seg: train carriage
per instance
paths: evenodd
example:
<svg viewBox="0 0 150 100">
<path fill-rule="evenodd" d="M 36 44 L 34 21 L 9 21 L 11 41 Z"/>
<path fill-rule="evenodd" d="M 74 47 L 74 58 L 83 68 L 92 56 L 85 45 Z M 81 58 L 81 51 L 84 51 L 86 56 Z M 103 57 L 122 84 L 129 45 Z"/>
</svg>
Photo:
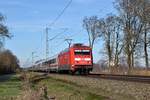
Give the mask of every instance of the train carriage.
<svg viewBox="0 0 150 100">
<path fill-rule="evenodd" d="M 48 72 L 53 71 L 58 71 L 58 55 L 56 55 L 52 57 L 47 60 L 45 66 L 47 67 L 47 71 L 50 71 Z"/>
<path fill-rule="evenodd" d="M 82 73 L 88 73 L 92 70 L 93 66 L 93 63 L 92 50 L 89 46 L 85 46 L 81 44 L 75 44 L 73 45 L 69 48 L 68 48 L 61 52 L 56 56 L 50 58 L 42 64 L 45 67 L 42 67 L 48 71 L 65 72 L 69 72 L 73 73 L 77 72 Z"/>
</svg>

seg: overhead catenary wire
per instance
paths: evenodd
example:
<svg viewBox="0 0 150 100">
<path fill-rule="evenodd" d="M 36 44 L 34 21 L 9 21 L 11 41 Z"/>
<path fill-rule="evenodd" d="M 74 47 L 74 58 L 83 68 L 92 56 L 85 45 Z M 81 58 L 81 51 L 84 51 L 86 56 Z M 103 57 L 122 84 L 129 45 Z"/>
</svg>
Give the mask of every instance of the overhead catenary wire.
<svg viewBox="0 0 150 100">
<path fill-rule="evenodd" d="M 58 15 L 49 25 L 48 27 L 50 27 L 54 25 L 59 18 L 63 15 L 66 10 L 70 5 L 72 2 L 72 0 L 70 0 L 60 13 Z"/>
<path fill-rule="evenodd" d="M 62 34 L 68 30 L 67 28 L 65 29 L 64 30 L 64 31 L 59 33 L 50 39 L 48 40 L 51 41 L 55 39 L 61 34 Z"/>
<path fill-rule="evenodd" d="M 57 47 L 63 46 L 61 45 L 65 43 L 65 41 L 64 40 L 60 41 L 57 45 L 52 45 L 56 47 L 52 49 L 54 50 L 50 52 L 56 51 L 60 48 Z M 59 52 L 55 52 L 55 56 L 57 53 Z"/>
<path fill-rule="evenodd" d="M 69 1 L 66 5 L 58 15 L 59 16 L 55 16 L 57 17 L 46 27 L 46 60 L 48 58 L 49 54 L 49 41 L 48 34 L 48 30 L 51 29 L 51 28 L 56 22 L 64 13 L 68 7 L 69 7 L 72 2 L 72 0 L 69 0 Z M 52 40 L 56 38 L 58 36 L 56 36 L 52 38 Z M 51 40 L 51 39 L 50 38 L 50 40 Z"/>
<path fill-rule="evenodd" d="M 69 1 L 66 5 L 62 10 L 56 17 L 46 28 L 47 30 L 48 27 L 52 27 L 56 22 L 64 13 L 68 7 L 69 7 L 72 2 L 72 0 L 69 0 Z M 54 38 L 48 39 L 47 38 L 48 41 L 51 40 L 55 39 L 58 35 L 56 36 L 52 37 Z M 28 58 L 25 63 L 28 63 L 29 62 L 29 58 Z M 41 42 L 43 40 L 41 37 Z M 48 51 L 50 50 L 45 50 Z M 65 29 L 65 31 L 66 31 L 66 30 Z M 47 46 L 47 48 L 48 48 L 48 47 Z M 25 65 L 25 64 L 24 63 L 24 65 Z"/>
<path fill-rule="evenodd" d="M 32 55 L 28 55 L 30 56 L 27 58 L 23 64 L 23 67 L 29 67 L 31 62 L 33 61 L 31 61 Z"/>
</svg>

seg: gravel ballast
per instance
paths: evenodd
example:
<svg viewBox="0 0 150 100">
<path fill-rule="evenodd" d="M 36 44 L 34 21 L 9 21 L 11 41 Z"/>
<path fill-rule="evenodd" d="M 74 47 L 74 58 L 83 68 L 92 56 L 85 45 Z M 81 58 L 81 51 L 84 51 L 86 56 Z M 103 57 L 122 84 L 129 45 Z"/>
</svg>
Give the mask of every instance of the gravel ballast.
<svg viewBox="0 0 150 100">
<path fill-rule="evenodd" d="M 112 80 L 93 78 L 86 77 L 80 76 L 64 75 L 53 74 L 49 74 L 50 77 L 61 80 L 65 82 L 69 82 L 71 83 L 79 85 L 77 86 L 87 87 L 88 90 L 99 95 L 105 96 L 110 98 L 110 100 L 150 100 L 150 84 L 142 83 L 132 82 L 122 81 Z"/>
</svg>

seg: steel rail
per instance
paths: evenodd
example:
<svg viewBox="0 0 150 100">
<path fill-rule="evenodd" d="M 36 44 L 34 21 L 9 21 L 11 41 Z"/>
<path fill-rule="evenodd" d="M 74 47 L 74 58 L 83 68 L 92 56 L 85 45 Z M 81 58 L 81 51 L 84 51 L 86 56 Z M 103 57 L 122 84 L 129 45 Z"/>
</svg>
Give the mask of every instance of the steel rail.
<svg viewBox="0 0 150 100">
<path fill-rule="evenodd" d="M 146 76 L 132 75 L 121 75 L 107 74 L 90 74 L 85 77 L 98 78 L 106 79 L 117 80 L 124 81 L 137 82 L 146 83 L 150 84 L 150 76 Z"/>
</svg>

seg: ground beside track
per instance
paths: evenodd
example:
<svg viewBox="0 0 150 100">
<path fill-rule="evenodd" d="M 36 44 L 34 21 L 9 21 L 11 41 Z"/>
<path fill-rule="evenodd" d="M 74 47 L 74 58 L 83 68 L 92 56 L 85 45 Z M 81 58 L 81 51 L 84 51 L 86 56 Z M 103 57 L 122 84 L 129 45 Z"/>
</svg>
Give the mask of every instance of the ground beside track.
<svg viewBox="0 0 150 100">
<path fill-rule="evenodd" d="M 22 92 L 21 87 L 21 81 L 18 77 L 18 76 L 14 74 L 9 74 L 11 75 L 1 75 L 0 78 L 0 100 L 15 100 L 18 95 L 20 95 L 21 90 Z"/>
<path fill-rule="evenodd" d="M 43 80 L 38 83 L 37 85 L 44 84 L 47 86 L 48 90 L 48 95 L 52 96 L 53 97 L 57 100 L 110 100 L 109 98 L 99 95 L 96 94 L 91 91 L 90 92 L 87 88 L 81 87 L 79 85 L 69 82 L 62 80 L 60 80 L 55 78 L 49 77 L 51 78 L 45 79 Z"/>
<path fill-rule="evenodd" d="M 77 87 L 81 87 L 95 94 L 100 95 L 106 97 L 108 97 L 113 100 L 149 100 L 150 96 L 150 84 L 141 83 L 133 82 L 122 81 L 112 80 L 103 79 L 91 78 L 79 76 L 63 75 L 53 74 L 49 74 L 50 77 L 54 79 L 60 80 L 65 82 L 75 84 L 79 86 Z"/>
<path fill-rule="evenodd" d="M 22 81 L 22 79 L 19 79 L 23 76 L 19 75 L 5 75 L 0 77 L 0 100 L 110 100 L 109 98 L 99 95 L 96 94 L 91 91 L 89 91 L 83 87 L 80 87 L 79 85 L 69 82 L 53 78 L 54 77 L 49 77 L 49 76 L 36 73 L 28 73 L 25 75 L 27 75 L 26 77 L 30 76 L 29 79 L 32 82 L 28 84 L 26 84 L 31 86 L 29 90 L 28 88 L 30 87 L 24 87 L 27 81 Z M 39 94 L 41 89 L 40 87 L 44 87 L 43 86 L 47 88 L 47 96 L 51 98 L 52 99 L 40 99 L 40 97 L 36 94 Z"/>
<path fill-rule="evenodd" d="M 47 88 L 47 95 L 53 98 L 52 100 L 149 100 L 150 96 L 150 84 L 141 83 L 121 81 L 111 80 L 103 79 L 91 78 L 79 76 L 66 75 L 50 74 L 41 76 L 43 75 L 40 73 L 33 73 L 32 77 L 34 77 L 32 85 L 33 92 L 34 93 L 38 93 L 38 89 L 44 84 Z M 20 98 L 23 94 L 23 97 L 26 93 L 31 94 L 32 92 L 24 92 L 23 87 L 22 81 L 19 79 L 18 75 L 7 75 L 5 76 L 1 76 L 0 79 L 0 100 L 17 100 L 21 100 Z M 35 98 L 35 100 L 38 100 L 37 97 L 33 97 Z M 24 100 L 28 100 L 30 99 L 21 99 Z M 32 99 L 30 100 L 34 100 L 34 99 Z"/>
</svg>

